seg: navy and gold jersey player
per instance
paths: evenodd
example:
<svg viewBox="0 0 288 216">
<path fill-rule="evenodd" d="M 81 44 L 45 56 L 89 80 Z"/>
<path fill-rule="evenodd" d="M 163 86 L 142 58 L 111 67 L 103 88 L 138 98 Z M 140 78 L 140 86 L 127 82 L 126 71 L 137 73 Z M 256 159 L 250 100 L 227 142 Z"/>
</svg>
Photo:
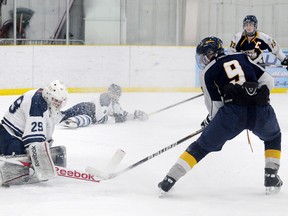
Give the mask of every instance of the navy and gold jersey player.
<svg viewBox="0 0 288 216">
<path fill-rule="evenodd" d="M 288 65 L 288 60 L 277 42 L 270 36 L 258 30 L 257 31 L 258 21 L 255 15 L 247 15 L 243 21 L 243 31 L 235 34 L 231 41 L 230 47 L 228 49 L 228 53 L 242 52 L 248 55 L 254 62 L 259 64 L 265 66 L 263 58 L 263 50 L 267 50 L 275 55 L 277 59 L 279 59 L 282 65 Z"/>
<path fill-rule="evenodd" d="M 206 37 L 198 45 L 196 49 L 196 60 L 199 67 L 203 70 L 200 76 L 200 81 L 203 91 L 208 115 L 201 124 L 203 131 L 199 138 L 190 144 L 186 150 L 182 153 L 176 162 L 170 169 L 164 179 L 158 185 L 160 188 L 160 196 L 169 191 L 178 180 L 182 177 L 210 153 L 220 151 L 227 141 L 231 140 L 243 131 L 247 129 L 251 131 L 264 142 L 265 161 L 264 166 L 265 173 L 264 182 L 267 194 L 278 192 L 282 185 L 282 181 L 277 173 L 280 165 L 281 145 L 281 133 L 277 118 L 269 100 L 270 91 L 274 86 L 273 78 L 260 66 L 255 63 L 244 53 L 238 53 L 225 55 L 221 39 L 214 37 Z"/>
</svg>

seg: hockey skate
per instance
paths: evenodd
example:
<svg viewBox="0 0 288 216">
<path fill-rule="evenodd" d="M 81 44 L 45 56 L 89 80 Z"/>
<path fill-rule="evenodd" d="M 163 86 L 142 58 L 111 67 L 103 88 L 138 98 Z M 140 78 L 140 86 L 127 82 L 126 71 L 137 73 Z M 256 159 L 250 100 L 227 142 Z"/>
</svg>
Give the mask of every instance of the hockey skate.
<svg viewBox="0 0 288 216">
<path fill-rule="evenodd" d="M 75 129 L 78 128 L 78 124 L 74 121 L 71 119 L 67 119 L 63 121 L 60 123 L 61 126 L 67 128 L 71 129 Z"/>
<path fill-rule="evenodd" d="M 164 180 L 158 183 L 158 187 L 160 188 L 159 197 L 161 197 L 165 194 L 173 187 L 176 182 L 177 181 L 173 178 L 167 175 L 168 176 L 165 176 Z"/>
<path fill-rule="evenodd" d="M 267 195 L 272 194 L 278 193 L 280 191 L 281 187 L 283 184 L 282 180 L 280 178 L 277 174 L 278 170 L 269 168 L 265 168 L 265 176 L 264 185 L 266 188 L 266 193 Z"/>
</svg>

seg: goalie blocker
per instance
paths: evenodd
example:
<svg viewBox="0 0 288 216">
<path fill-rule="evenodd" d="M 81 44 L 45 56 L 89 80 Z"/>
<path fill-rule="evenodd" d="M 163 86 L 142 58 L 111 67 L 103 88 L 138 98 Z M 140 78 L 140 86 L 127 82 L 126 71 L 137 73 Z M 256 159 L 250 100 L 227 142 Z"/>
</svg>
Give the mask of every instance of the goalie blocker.
<svg viewBox="0 0 288 216">
<path fill-rule="evenodd" d="M 57 175 L 51 155 L 48 142 L 41 143 L 37 142 L 29 145 L 27 152 L 30 157 L 32 164 L 32 166 L 38 179 L 41 181 L 44 180 L 48 180 L 48 179 L 56 176 Z"/>
</svg>

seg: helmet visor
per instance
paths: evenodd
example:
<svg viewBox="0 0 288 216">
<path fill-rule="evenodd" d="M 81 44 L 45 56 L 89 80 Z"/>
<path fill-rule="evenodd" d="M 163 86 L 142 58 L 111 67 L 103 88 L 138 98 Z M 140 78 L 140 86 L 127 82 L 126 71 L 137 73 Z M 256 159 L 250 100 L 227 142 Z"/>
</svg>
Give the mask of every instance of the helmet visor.
<svg viewBox="0 0 288 216">
<path fill-rule="evenodd" d="M 208 50 L 210 51 L 207 51 L 206 55 L 202 54 L 198 54 L 197 52 L 196 57 L 196 61 L 199 68 L 203 70 L 211 61 L 215 56 L 216 55 L 214 51 L 212 50 Z"/>
<path fill-rule="evenodd" d="M 247 21 L 243 22 L 243 28 L 245 32 L 246 35 L 249 36 L 254 36 L 256 32 L 257 27 L 256 26 L 255 22 L 251 21 Z"/>
</svg>

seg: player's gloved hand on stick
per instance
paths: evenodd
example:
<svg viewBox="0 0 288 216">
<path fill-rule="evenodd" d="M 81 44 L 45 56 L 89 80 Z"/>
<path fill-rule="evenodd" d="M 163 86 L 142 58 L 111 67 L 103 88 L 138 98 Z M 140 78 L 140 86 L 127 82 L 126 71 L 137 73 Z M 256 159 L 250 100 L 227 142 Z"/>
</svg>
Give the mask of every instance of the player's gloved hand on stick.
<svg viewBox="0 0 288 216">
<path fill-rule="evenodd" d="M 115 120 L 115 123 L 122 123 L 126 121 L 126 115 L 118 114 L 114 113 L 113 116 Z"/>
<path fill-rule="evenodd" d="M 284 57 L 286 58 L 281 62 L 281 65 L 283 65 L 287 66 L 286 69 L 288 70 L 288 57 Z"/>
<path fill-rule="evenodd" d="M 135 110 L 134 115 L 134 119 L 137 119 L 141 121 L 145 121 L 149 119 L 149 116 L 144 112 L 140 110 Z"/>
<path fill-rule="evenodd" d="M 209 114 L 208 114 L 206 118 L 202 121 L 201 126 L 203 128 L 207 127 L 208 125 L 211 121 Z"/>
</svg>

